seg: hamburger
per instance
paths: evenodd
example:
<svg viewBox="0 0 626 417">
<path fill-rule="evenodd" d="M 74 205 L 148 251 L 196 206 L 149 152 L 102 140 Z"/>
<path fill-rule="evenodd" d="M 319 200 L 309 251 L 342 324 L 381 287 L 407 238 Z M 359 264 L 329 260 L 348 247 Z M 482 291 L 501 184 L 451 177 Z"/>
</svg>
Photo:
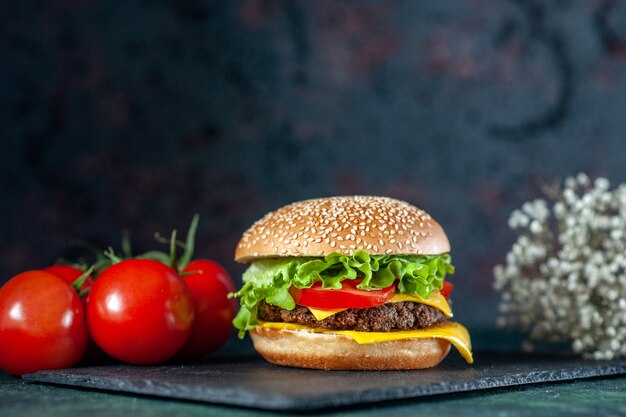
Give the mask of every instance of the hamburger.
<svg viewBox="0 0 626 417">
<path fill-rule="evenodd" d="M 296 202 L 269 213 L 252 225 L 242 236 L 236 248 L 235 261 L 251 264 L 243 275 L 243 287 L 233 295 L 239 298 L 241 307 L 233 322 L 241 337 L 248 331 L 256 349 L 269 362 L 285 366 L 331 370 L 400 370 L 429 368 L 437 365 L 446 357 L 452 343 L 468 363 L 472 363 L 471 342 L 466 328 L 450 320 L 452 316 L 449 298 L 452 287 L 444 278 L 455 271 L 451 263 L 449 242 L 443 228 L 424 211 L 405 202 L 385 197 L 363 196 L 342 196 Z"/>
</svg>

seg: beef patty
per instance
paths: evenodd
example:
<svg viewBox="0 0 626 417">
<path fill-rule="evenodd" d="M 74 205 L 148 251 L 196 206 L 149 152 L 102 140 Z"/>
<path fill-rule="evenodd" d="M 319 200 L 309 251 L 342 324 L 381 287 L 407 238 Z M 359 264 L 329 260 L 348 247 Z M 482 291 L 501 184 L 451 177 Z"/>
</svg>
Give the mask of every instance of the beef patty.
<svg viewBox="0 0 626 417">
<path fill-rule="evenodd" d="M 447 317 L 439 310 L 423 304 L 412 302 L 386 303 L 379 306 L 366 308 L 352 308 L 342 311 L 322 320 L 317 320 L 306 306 L 296 305 L 295 310 L 285 310 L 262 301 L 259 306 L 259 317 L 265 321 L 295 323 L 305 325 L 310 327 L 337 330 L 351 330 L 368 332 L 385 332 L 426 328 L 438 323 L 447 321 Z"/>
</svg>

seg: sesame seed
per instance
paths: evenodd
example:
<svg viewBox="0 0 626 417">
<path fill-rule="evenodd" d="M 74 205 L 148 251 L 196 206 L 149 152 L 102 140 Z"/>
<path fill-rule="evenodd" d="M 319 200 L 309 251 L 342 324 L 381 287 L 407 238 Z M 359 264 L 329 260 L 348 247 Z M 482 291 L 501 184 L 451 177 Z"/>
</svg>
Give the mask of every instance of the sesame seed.
<svg viewBox="0 0 626 417">
<path fill-rule="evenodd" d="M 431 218 L 426 212 L 407 203 L 386 197 L 350 196 L 309 200 L 293 203 L 268 214 L 253 224 L 251 228 L 244 232 L 238 246 L 239 249 L 249 249 L 255 247 L 264 247 L 266 251 L 259 251 L 261 257 L 279 253 L 283 254 L 309 256 L 321 256 L 326 252 L 315 247 L 310 249 L 309 243 L 324 244 L 334 248 L 343 241 L 351 251 L 362 247 L 377 254 L 380 247 L 391 244 L 417 252 L 419 248 L 417 236 L 424 238 L 434 233 L 416 228 L 432 227 Z M 369 243 L 364 239 L 369 236 L 377 244 Z"/>
</svg>

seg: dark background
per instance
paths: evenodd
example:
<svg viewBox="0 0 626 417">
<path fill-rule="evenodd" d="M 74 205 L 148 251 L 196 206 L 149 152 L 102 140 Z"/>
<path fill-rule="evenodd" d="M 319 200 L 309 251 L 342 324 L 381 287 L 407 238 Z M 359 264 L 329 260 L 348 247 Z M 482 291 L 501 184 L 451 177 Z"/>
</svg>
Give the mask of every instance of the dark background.
<svg viewBox="0 0 626 417">
<path fill-rule="evenodd" d="M 0 125 L 1 129 L 0 282 L 23 270 L 42 267 L 74 252 L 67 247 L 75 237 L 118 247 L 121 229 L 128 228 L 138 249 L 152 248 L 154 231 L 185 230 L 194 211 L 202 214 L 196 254 L 223 262 L 237 280 L 244 268 L 231 260 L 240 234 L 262 214 L 297 199 L 344 194 L 377 194 L 401 198 L 429 211 L 448 231 L 457 268 L 455 310 L 461 321 L 476 327 L 494 324 L 497 297 L 491 288 L 493 265 L 501 261 L 515 237 L 506 224 L 510 210 L 539 195 L 537 181 L 583 172 L 609 177 L 614 183 L 626 180 L 626 2 L 608 1 L 343 1 L 100 1 L 5 1 L 0 8 Z"/>
</svg>

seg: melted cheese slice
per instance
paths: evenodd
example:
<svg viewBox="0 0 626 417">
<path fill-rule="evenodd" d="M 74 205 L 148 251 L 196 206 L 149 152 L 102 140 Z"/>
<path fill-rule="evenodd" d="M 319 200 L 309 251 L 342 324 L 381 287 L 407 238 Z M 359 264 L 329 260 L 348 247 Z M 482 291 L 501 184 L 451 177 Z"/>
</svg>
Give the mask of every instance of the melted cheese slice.
<svg viewBox="0 0 626 417">
<path fill-rule="evenodd" d="M 313 328 L 301 325 L 291 323 L 275 322 L 265 322 L 261 321 L 261 327 L 281 330 L 304 331 L 318 333 L 340 335 L 352 338 L 356 342 L 360 344 L 367 344 L 412 338 L 438 338 L 446 340 L 453 344 L 467 363 L 473 363 L 473 358 L 471 350 L 471 342 L 469 334 L 466 328 L 460 324 L 455 322 L 448 322 L 436 325 L 425 329 L 404 331 L 384 332 L 372 332 L 342 331 Z"/>
<path fill-rule="evenodd" d="M 319 321 L 331 316 L 342 311 L 346 310 L 348 308 L 334 309 L 318 309 L 311 307 L 307 307 L 314 317 Z"/>
<path fill-rule="evenodd" d="M 425 299 L 420 296 L 416 294 L 397 294 L 388 302 L 395 303 L 409 301 L 415 302 L 431 306 L 443 312 L 447 316 L 445 317 L 451 318 L 453 315 L 452 311 L 446 299 L 440 292 L 435 292 L 437 293 L 432 293 L 428 299 Z"/>
<path fill-rule="evenodd" d="M 431 306 L 441 311 L 449 318 L 453 316 L 452 311 L 445 297 L 438 292 L 432 294 L 428 299 L 425 299 L 416 294 L 396 294 L 386 303 L 395 303 L 408 301 L 415 302 Z M 316 319 L 317 320 L 322 320 L 346 309 L 348 308 L 336 309 L 318 309 L 310 307 L 307 307 Z"/>
</svg>

